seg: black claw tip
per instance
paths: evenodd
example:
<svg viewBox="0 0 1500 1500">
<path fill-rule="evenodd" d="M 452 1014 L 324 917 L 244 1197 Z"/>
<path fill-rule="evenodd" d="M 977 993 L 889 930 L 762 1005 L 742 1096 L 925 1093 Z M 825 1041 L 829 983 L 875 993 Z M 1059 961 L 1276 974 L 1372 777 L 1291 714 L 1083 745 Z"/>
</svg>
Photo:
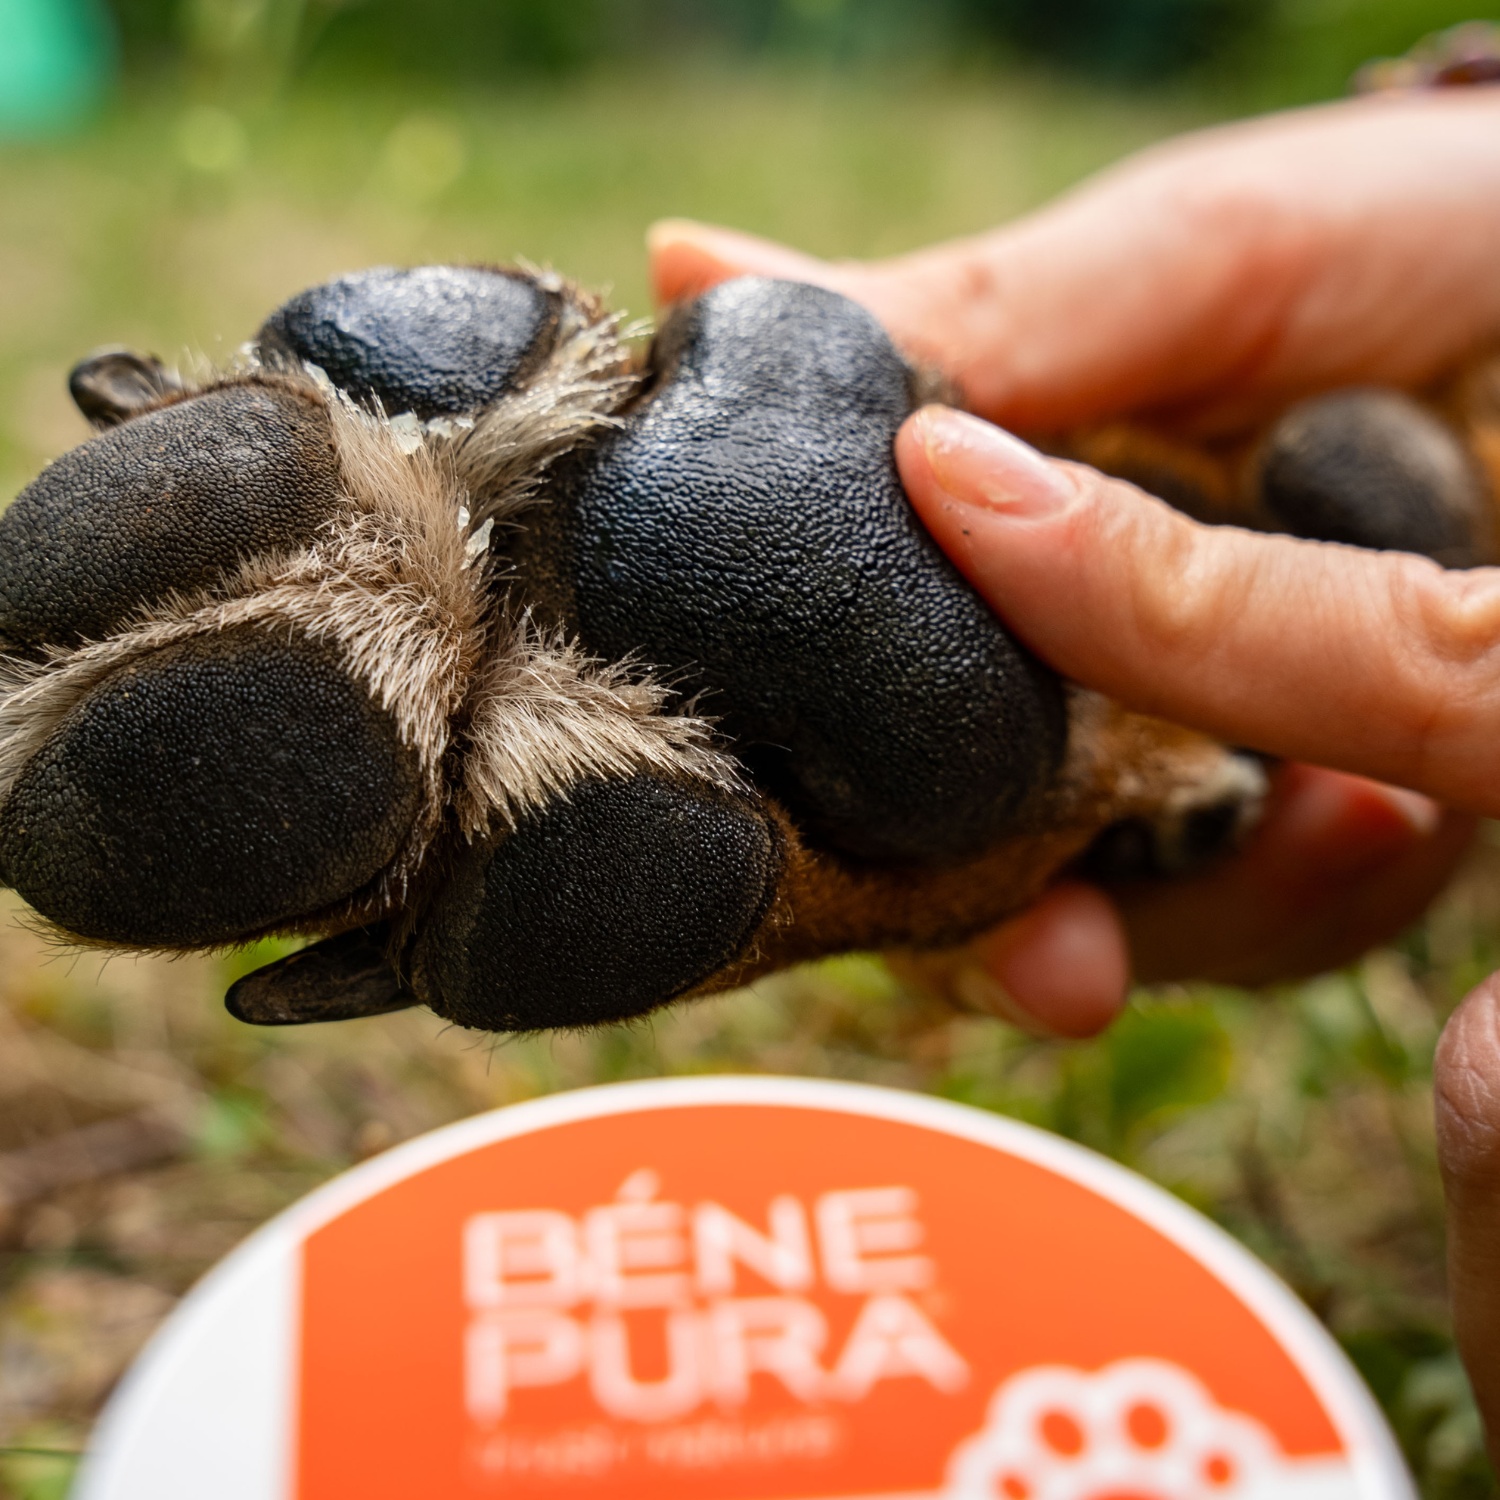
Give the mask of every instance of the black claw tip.
<svg viewBox="0 0 1500 1500">
<path fill-rule="evenodd" d="M 124 348 L 111 347 L 96 351 L 76 365 L 69 375 L 69 391 L 79 410 L 94 427 L 102 429 L 120 424 L 167 396 L 180 391 L 183 387 L 178 377 L 153 356 L 139 354 Z"/>
<path fill-rule="evenodd" d="M 331 937 L 244 976 L 226 992 L 225 1007 L 235 1019 L 253 1025 L 278 1026 L 342 1020 L 391 1012 L 419 1003 L 416 996 L 406 989 L 386 954 L 383 928 L 361 928 Z"/>
</svg>

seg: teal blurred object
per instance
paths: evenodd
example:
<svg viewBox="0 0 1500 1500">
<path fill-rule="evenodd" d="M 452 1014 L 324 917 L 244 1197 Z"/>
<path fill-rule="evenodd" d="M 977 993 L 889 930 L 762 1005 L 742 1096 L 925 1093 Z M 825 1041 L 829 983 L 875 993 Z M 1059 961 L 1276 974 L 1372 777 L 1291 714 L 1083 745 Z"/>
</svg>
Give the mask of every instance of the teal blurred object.
<svg viewBox="0 0 1500 1500">
<path fill-rule="evenodd" d="M 84 117 L 100 100 L 111 81 L 116 63 L 112 24 L 99 0 L 0 0 L 0 137 L 36 136 L 62 129 Z"/>
</svg>

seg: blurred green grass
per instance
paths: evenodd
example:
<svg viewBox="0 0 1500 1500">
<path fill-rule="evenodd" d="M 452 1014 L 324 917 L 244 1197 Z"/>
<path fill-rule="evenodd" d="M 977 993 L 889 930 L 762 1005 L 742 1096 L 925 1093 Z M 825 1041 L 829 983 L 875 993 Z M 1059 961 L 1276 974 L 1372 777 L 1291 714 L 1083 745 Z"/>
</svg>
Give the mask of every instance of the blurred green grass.
<svg viewBox="0 0 1500 1500">
<path fill-rule="evenodd" d="M 1108 1037 L 1080 1047 L 1034 1041 L 906 992 L 875 959 L 842 958 L 626 1028 L 518 1041 L 475 1039 L 416 1012 L 298 1033 L 257 1033 L 230 1021 L 218 1005 L 226 978 L 249 962 L 72 959 L 50 954 L 7 905 L 0 933 L 0 1150 L 107 1111 L 169 1099 L 193 1112 L 194 1148 L 182 1161 L 59 1193 L 12 1216 L 0 1239 L 0 1442 L 46 1448 L 76 1447 L 111 1379 L 177 1294 L 257 1222 L 345 1164 L 470 1111 L 566 1087 L 659 1073 L 774 1071 L 854 1078 L 943 1094 L 1056 1129 L 1146 1173 L 1218 1219 L 1285 1276 L 1350 1349 L 1392 1418 L 1430 1500 L 1469 1500 L 1494 1494 L 1443 1310 L 1441 1207 L 1430 1126 L 1430 1058 L 1443 1019 L 1465 989 L 1500 961 L 1500 850 L 1489 846 L 1419 930 L 1351 971 L 1266 997 L 1191 988 L 1145 995 Z M 380 262 L 528 257 L 611 289 L 617 305 L 649 311 L 640 235 L 652 217 L 679 213 L 732 223 L 830 255 L 880 255 L 989 225 L 1034 205 L 1135 147 L 1228 110 L 1232 96 L 1143 97 L 1029 72 L 840 75 L 770 65 L 600 72 L 553 84 L 524 79 L 472 94 L 356 83 L 238 104 L 138 77 L 108 115 L 68 141 L 0 146 L 0 499 L 85 433 L 63 389 L 71 361 L 102 342 L 223 359 L 286 294 L 342 269 Z M 0 1481 L 12 1496 L 49 1500 L 65 1490 L 67 1464 L 46 1456 L 0 1453 Z"/>
<path fill-rule="evenodd" d="M 105 342 L 135 343 L 174 358 L 186 347 L 222 359 L 290 292 L 348 266 L 439 257 L 494 260 L 523 255 L 605 288 L 635 313 L 649 312 L 642 247 L 643 228 L 656 215 L 683 214 L 730 222 L 829 254 L 876 255 L 992 224 L 1033 204 L 1128 149 L 1205 117 L 1204 107 L 1131 100 L 1077 84 L 1003 76 L 967 80 L 734 71 L 606 74 L 555 86 L 519 81 L 496 93 L 461 96 L 346 88 L 241 109 L 155 97 L 147 87 L 70 143 L 0 146 L 0 496 L 7 496 L 83 432 L 62 391 L 66 369 L 81 352 Z"/>
</svg>

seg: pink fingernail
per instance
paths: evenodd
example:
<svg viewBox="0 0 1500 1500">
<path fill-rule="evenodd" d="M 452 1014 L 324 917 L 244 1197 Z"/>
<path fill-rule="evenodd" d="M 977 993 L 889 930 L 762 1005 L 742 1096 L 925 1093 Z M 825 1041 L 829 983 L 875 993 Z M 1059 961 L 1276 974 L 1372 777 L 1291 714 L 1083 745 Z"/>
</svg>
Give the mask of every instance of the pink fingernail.
<svg viewBox="0 0 1500 1500">
<path fill-rule="evenodd" d="M 935 405 L 922 410 L 915 419 L 927 462 L 938 485 L 955 501 L 1021 519 L 1051 517 L 1072 503 L 1078 492 L 1070 475 L 1041 453 L 1004 430 L 971 415 Z"/>
<path fill-rule="evenodd" d="M 1387 785 L 1380 789 L 1387 803 L 1410 827 L 1413 833 L 1425 839 L 1435 833 L 1442 819 L 1442 808 L 1435 802 L 1422 794 Z"/>
<path fill-rule="evenodd" d="M 1060 1039 L 1060 1034 L 1050 1029 L 1042 1019 L 1021 1005 L 1009 991 L 992 975 L 977 965 L 968 965 L 959 971 L 953 982 L 954 993 L 959 1001 L 970 1010 L 995 1017 L 1029 1035 L 1043 1039 Z"/>
</svg>

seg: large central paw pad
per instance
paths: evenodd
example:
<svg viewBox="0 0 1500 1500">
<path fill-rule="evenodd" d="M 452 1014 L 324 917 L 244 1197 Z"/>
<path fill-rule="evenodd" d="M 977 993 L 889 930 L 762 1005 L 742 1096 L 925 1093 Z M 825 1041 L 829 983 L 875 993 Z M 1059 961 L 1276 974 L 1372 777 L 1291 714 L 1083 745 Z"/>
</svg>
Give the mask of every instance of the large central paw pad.
<svg viewBox="0 0 1500 1500">
<path fill-rule="evenodd" d="M 866 313 L 820 288 L 744 279 L 709 294 L 673 321 L 659 347 L 659 390 L 621 433 L 606 438 L 571 483 L 564 556 L 583 639 L 602 654 L 693 666 L 713 711 L 760 772 L 825 834 L 846 849 L 874 856 L 948 858 L 982 848 L 1004 830 L 1020 804 L 1061 759 L 1062 713 L 1058 684 L 1005 633 L 934 546 L 905 500 L 890 457 L 894 432 L 913 408 L 912 374 Z"/>
<path fill-rule="evenodd" d="M 85 360 L 69 384 L 99 434 L 46 469 L 0 520 L 0 875 L 66 934 L 117 946 L 186 949 L 291 932 L 325 939 L 237 985 L 230 1006 L 247 1019 L 282 1022 L 377 1012 L 419 999 L 465 1025 L 511 1029 L 612 1020 L 826 951 L 952 943 L 1017 909 L 1110 827 L 1109 859 L 1139 873 L 1230 842 L 1255 809 L 1262 777 L 1254 762 L 1066 688 L 1007 633 L 918 526 L 901 493 L 891 445 L 921 386 L 870 315 L 833 292 L 751 279 L 719 287 L 672 317 L 643 361 L 618 339 L 616 318 L 561 278 L 507 269 L 428 267 L 359 273 L 300 294 L 269 317 L 241 364 L 205 385 L 119 349 Z M 1265 460 L 1266 494 L 1307 511 L 1350 422 L 1339 413 L 1284 432 Z M 1464 475 L 1430 441 L 1391 484 L 1432 489 L 1461 521 Z"/>
</svg>

